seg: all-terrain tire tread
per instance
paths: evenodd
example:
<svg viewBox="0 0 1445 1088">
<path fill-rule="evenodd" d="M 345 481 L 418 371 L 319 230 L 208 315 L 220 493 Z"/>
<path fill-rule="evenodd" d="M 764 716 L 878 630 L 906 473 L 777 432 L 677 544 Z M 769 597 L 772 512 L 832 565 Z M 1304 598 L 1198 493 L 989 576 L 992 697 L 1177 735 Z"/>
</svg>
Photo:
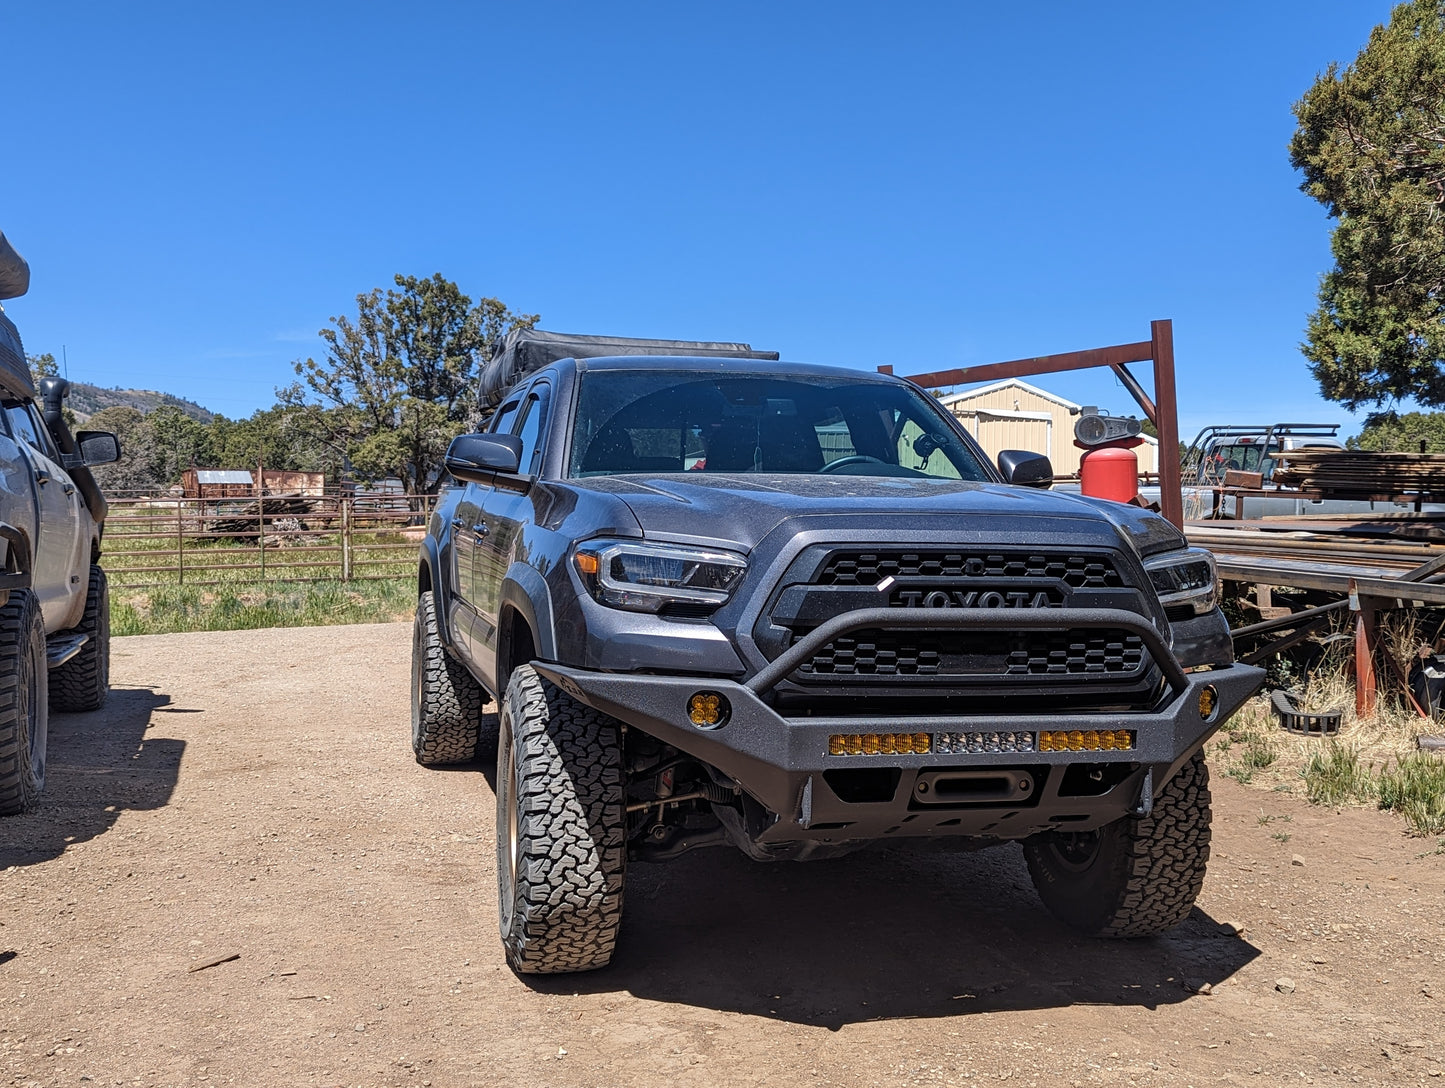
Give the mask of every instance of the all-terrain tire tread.
<svg viewBox="0 0 1445 1088">
<path fill-rule="evenodd" d="M 45 670 L 44 635 L 37 601 L 30 591 L 12 591 L 6 604 L 0 607 L 0 815 L 14 815 L 34 804 L 43 782 L 38 782 L 32 772 L 28 722 L 23 698 L 24 660 L 29 654 L 31 670 Z M 36 726 L 43 730 L 48 723 L 40 719 Z"/>
<path fill-rule="evenodd" d="M 1207 764 L 1201 751 L 1187 761 L 1161 791 L 1148 816 L 1128 816 L 1104 832 L 1115 834 L 1118 847 L 1107 886 L 1099 886 L 1111 900 L 1086 929 L 1098 937 L 1129 938 L 1157 936 L 1179 924 L 1190 914 L 1202 887 L 1210 851 L 1211 796 Z M 1031 874 L 1042 892 L 1049 876 L 1040 870 L 1047 865 L 1042 849 L 1027 843 L 1025 852 Z"/>
<path fill-rule="evenodd" d="M 49 673 L 49 696 L 51 709 L 65 712 L 82 712 L 100 709 L 105 703 L 109 689 L 109 647 L 110 634 L 108 588 L 105 572 L 98 563 L 90 566 L 85 609 L 81 622 L 73 631 L 90 636 L 75 656 Z"/>
<path fill-rule="evenodd" d="M 506 712 L 518 767 L 516 795 L 520 849 L 511 930 L 503 936 L 508 958 L 516 972 L 527 974 L 569 973 L 604 967 L 611 959 L 620 929 L 626 861 L 624 781 L 619 727 L 615 720 L 569 697 L 527 665 L 514 670 L 508 687 Z M 498 835 L 505 835 L 504 817 L 499 817 Z"/>
<path fill-rule="evenodd" d="M 425 591 L 418 598 L 413 653 L 421 659 L 413 664 L 420 669 L 418 690 L 413 692 L 413 750 L 418 763 L 429 766 L 463 763 L 476 759 L 482 739 L 482 710 L 486 702 L 486 692 L 465 666 L 447 653 L 440 639 L 433 592 Z"/>
</svg>

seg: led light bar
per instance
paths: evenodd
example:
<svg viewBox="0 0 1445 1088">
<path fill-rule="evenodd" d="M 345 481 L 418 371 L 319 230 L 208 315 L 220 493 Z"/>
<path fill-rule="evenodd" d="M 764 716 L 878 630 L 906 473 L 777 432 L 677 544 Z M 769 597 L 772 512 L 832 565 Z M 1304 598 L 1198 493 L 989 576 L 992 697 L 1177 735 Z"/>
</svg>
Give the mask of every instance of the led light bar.
<svg viewBox="0 0 1445 1088">
<path fill-rule="evenodd" d="M 1135 733 L 1130 730 L 1090 730 L 1084 731 L 1074 730 L 1070 731 L 1044 731 L 1038 735 L 1038 750 L 1042 752 L 1057 751 L 1093 751 L 1132 750 L 1135 746 Z"/>
<path fill-rule="evenodd" d="M 998 752 L 1033 752 L 1035 748 L 1035 735 L 1032 731 L 1004 732 L 942 732 L 934 735 L 934 750 L 940 754 Z"/>
<path fill-rule="evenodd" d="M 932 745 L 932 737 L 926 733 L 887 733 L 883 734 L 843 734 L 830 736 L 828 752 L 832 756 L 915 754 L 928 754 Z"/>
</svg>

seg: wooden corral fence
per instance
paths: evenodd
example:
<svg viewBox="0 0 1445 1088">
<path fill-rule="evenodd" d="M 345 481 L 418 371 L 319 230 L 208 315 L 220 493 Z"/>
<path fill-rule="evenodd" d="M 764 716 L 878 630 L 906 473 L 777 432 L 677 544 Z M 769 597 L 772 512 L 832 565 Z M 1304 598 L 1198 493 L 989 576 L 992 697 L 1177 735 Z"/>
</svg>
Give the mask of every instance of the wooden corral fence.
<svg viewBox="0 0 1445 1088">
<path fill-rule="evenodd" d="M 256 498 L 142 498 L 110 495 L 101 560 L 113 588 L 233 584 L 258 581 L 373 580 L 411 577 L 435 497 L 329 490 L 322 495 L 274 494 Z"/>
</svg>

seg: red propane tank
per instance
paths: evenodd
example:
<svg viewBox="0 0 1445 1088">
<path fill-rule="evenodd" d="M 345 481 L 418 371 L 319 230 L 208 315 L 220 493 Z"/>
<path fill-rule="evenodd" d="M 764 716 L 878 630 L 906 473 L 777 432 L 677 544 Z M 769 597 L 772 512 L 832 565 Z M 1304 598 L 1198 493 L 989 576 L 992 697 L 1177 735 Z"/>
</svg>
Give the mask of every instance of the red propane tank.
<svg viewBox="0 0 1445 1088">
<path fill-rule="evenodd" d="M 1103 498 L 1119 502 L 1130 502 L 1138 497 L 1138 458 L 1133 449 L 1112 445 L 1089 449 L 1082 455 L 1080 466 L 1081 491 L 1086 496 Z"/>
</svg>

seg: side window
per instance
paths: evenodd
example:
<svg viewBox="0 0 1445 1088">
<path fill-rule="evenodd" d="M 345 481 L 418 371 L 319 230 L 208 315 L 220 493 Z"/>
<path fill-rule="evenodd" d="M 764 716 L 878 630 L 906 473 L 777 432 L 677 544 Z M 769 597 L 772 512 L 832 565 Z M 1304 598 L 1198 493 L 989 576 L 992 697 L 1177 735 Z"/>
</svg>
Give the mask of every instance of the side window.
<svg viewBox="0 0 1445 1088">
<path fill-rule="evenodd" d="M 11 432 L 39 452 L 51 457 L 47 444 L 41 436 L 42 432 L 32 409 L 25 402 L 5 402 L 4 411 Z"/>
<path fill-rule="evenodd" d="M 543 449 L 541 438 L 546 421 L 550 389 L 546 383 L 538 383 L 527 398 L 519 429 L 515 431 L 522 441 L 520 471 L 529 474 L 536 474 L 541 466 Z"/>
<path fill-rule="evenodd" d="M 516 399 L 502 406 L 494 415 L 488 428 L 488 432 L 499 434 L 511 433 L 512 427 L 517 412 L 521 404 L 521 399 Z"/>
<path fill-rule="evenodd" d="M 905 417 L 898 431 L 897 442 L 897 463 L 903 467 L 925 472 L 935 477 L 958 479 L 962 475 L 943 450 L 944 439 L 928 434 L 914 419 Z"/>
</svg>

